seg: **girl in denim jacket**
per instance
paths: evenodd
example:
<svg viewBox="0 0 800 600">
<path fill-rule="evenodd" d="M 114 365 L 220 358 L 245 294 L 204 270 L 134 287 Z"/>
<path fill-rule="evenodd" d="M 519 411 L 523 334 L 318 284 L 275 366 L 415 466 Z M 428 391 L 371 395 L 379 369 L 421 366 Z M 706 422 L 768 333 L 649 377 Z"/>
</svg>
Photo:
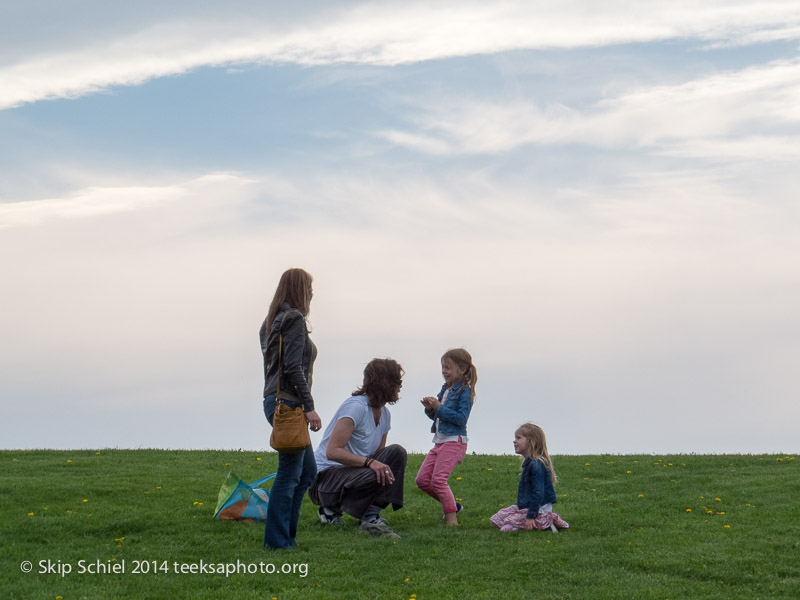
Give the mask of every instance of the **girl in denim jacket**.
<svg viewBox="0 0 800 600">
<path fill-rule="evenodd" d="M 455 499 L 451 489 L 448 484 L 448 478 L 456 466 L 463 461 L 466 453 L 468 440 L 466 426 L 475 396 L 475 386 L 477 379 L 477 373 L 470 354 L 464 349 L 450 349 L 441 357 L 442 373 L 445 382 L 437 397 L 425 397 L 421 402 L 425 408 L 426 415 L 434 421 L 431 429 L 434 445 L 424 460 L 416 477 L 416 485 L 423 491 L 441 502 L 444 514 L 443 518 L 448 525 L 458 525 L 457 514 L 464 508 Z"/>
<path fill-rule="evenodd" d="M 524 458 L 518 492 L 517 504 L 502 509 L 490 518 L 491 522 L 503 532 L 524 529 L 529 531 L 535 529 L 551 529 L 555 532 L 559 529 L 569 528 L 569 524 L 557 513 L 552 511 L 552 507 L 557 501 L 554 489 L 557 479 L 547 448 L 545 435 L 542 428 L 532 423 L 526 423 L 518 428 L 515 434 L 514 444 L 515 452 Z"/>
</svg>

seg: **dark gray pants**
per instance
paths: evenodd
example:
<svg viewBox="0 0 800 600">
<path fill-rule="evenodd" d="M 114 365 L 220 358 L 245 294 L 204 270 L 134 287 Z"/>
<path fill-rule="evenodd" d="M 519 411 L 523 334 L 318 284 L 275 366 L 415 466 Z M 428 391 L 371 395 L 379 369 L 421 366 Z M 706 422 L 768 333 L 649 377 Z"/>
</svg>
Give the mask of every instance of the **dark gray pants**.
<svg viewBox="0 0 800 600">
<path fill-rule="evenodd" d="M 309 496 L 313 503 L 339 513 L 343 512 L 356 518 L 361 519 L 372 504 L 384 508 L 392 504 L 394 511 L 403 507 L 404 474 L 407 460 L 406 450 L 401 446 L 395 444 L 387 447 L 370 456 L 371 458 L 388 465 L 395 478 L 391 485 L 381 486 L 378 482 L 374 471 L 368 467 L 332 467 L 322 471 L 317 474 L 308 491 Z"/>
</svg>

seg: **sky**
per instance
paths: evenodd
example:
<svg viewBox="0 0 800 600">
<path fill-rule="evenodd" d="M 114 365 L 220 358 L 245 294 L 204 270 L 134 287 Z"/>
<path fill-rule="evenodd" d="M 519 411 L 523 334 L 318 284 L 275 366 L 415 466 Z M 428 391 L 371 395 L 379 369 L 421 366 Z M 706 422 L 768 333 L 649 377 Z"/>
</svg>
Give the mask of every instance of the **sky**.
<svg viewBox="0 0 800 600">
<path fill-rule="evenodd" d="M 431 447 L 429 423 L 418 400 L 441 389 L 440 356 L 450 347 L 467 347 L 478 370 L 477 396 L 468 427 L 470 451 L 510 455 L 515 427 L 530 420 L 544 427 L 553 454 L 797 453 L 800 418 L 800 143 L 800 5 L 796 0 L 764 2 L 415 2 L 106 2 L 43 0 L 3 4 L 0 10 L 0 352 L 0 448 L 210 448 L 268 450 L 268 427 L 260 406 L 264 380 L 257 333 L 282 271 L 302 266 L 315 277 L 309 325 L 319 350 L 312 391 L 324 425 L 361 381 L 364 365 L 374 357 L 394 357 L 406 370 L 401 399 L 392 409 L 391 441 L 422 453 Z"/>
</svg>

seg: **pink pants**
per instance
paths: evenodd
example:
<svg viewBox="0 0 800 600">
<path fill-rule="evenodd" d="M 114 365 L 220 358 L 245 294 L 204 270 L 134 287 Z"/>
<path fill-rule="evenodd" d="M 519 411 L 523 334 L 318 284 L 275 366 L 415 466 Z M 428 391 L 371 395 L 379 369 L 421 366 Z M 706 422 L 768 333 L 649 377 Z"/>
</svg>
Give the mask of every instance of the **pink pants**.
<svg viewBox="0 0 800 600">
<path fill-rule="evenodd" d="M 435 498 L 441 502 L 445 514 L 456 512 L 456 502 L 452 491 L 447 482 L 450 475 L 456 466 L 464 460 L 468 444 L 460 442 L 435 443 L 434 448 L 430 450 L 423 462 L 416 477 L 416 483 L 420 490 Z"/>
</svg>

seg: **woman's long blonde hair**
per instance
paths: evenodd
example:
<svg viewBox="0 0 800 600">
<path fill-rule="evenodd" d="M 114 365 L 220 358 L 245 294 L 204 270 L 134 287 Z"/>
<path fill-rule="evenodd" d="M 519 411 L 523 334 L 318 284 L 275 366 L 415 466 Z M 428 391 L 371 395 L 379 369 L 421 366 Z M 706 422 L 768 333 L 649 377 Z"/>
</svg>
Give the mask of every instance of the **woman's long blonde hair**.
<svg viewBox="0 0 800 600">
<path fill-rule="evenodd" d="M 464 383 L 470 387 L 471 401 L 475 403 L 475 388 L 477 381 L 477 372 L 476 368 L 472 362 L 472 358 L 469 352 L 463 348 L 449 349 L 441 358 L 442 362 L 447 361 L 456 366 L 464 371 L 463 379 Z"/>
<path fill-rule="evenodd" d="M 557 478 L 547 447 L 545 434 L 541 427 L 535 424 L 529 422 L 522 425 L 517 429 L 517 433 L 521 434 L 528 441 L 528 452 L 525 457 L 540 461 L 549 469 L 554 487 L 557 482 Z"/>
</svg>

